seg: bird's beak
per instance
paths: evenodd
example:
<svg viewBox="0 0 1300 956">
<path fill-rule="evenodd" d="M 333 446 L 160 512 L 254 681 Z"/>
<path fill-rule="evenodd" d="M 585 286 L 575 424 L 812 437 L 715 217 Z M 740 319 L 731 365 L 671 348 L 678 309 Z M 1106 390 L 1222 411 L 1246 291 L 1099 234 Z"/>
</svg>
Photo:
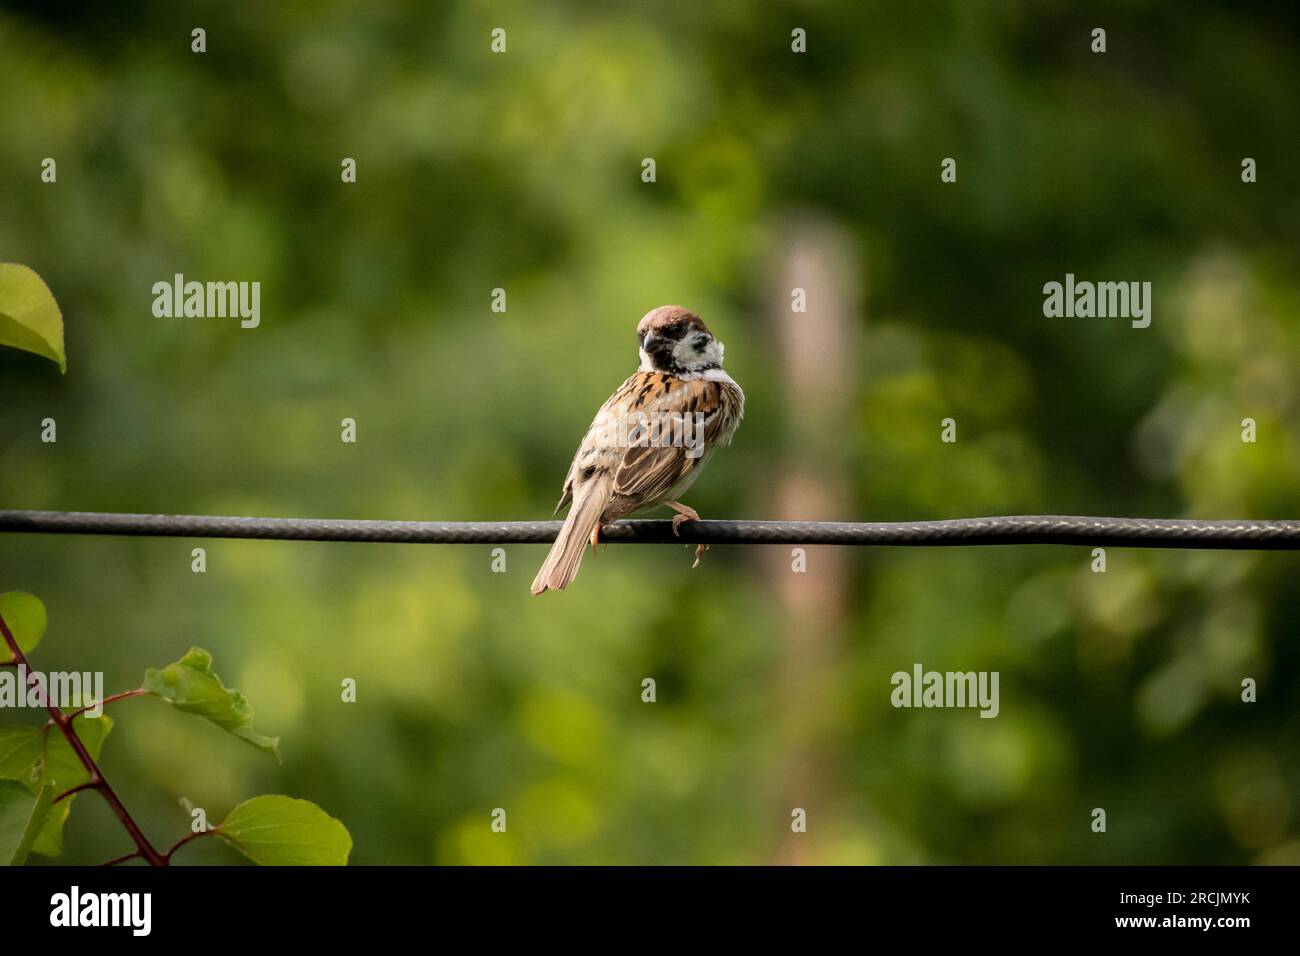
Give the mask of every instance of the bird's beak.
<svg viewBox="0 0 1300 956">
<path fill-rule="evenodd" d="M 642 350 L 649 352 L 652 345 L 656 338 L 656 337 L 652 331 L 648 331 L 644 336 L 642 342 Z"/>
</svg>

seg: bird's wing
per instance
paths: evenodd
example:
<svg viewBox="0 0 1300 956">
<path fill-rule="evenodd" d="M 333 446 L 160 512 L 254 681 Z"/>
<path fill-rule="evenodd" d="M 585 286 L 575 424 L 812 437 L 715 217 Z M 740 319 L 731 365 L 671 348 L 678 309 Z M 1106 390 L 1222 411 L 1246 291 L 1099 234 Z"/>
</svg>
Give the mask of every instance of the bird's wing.
<svg viewBox="0 0 1300 956">
<path fill-rule="evenodd" d="M 615 472 L 613 498 L 606 512 L 605 521 L 628 514 L 646 505 L 660 502 L 702 462 L 702 453 L 715 447 L 729 418 L 735 414 L 734 399 L 727 387 L 715 381 L 699 380 L 686 381 L 657 373 L 645 373 L 635 390 L 629 414 L 645 413 L 651 424 L 648 434 L 631 431 L 627 447 Z M 682 437 L 688 437 L 695 447 L 689 449 Z"/>
</svg>

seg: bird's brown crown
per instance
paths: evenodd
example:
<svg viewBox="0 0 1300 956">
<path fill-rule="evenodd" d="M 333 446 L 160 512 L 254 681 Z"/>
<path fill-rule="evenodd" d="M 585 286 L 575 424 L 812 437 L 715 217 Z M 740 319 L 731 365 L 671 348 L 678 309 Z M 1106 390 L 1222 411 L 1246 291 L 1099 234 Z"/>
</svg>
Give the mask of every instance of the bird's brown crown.
<svg viewBox="0 0 1300 956">
<path fill-rule="evenodd" d="M 685 332 L 695 329 L 711 334 L 698 315 L 680 306 L 666 305 L 655 309 L 645 315 L 637 326 L 638 339 L 643 338 L 646 332 L 653 332 L 657 335 L 675 333 L 673 337 L 680 338 Z"/>
</svg>

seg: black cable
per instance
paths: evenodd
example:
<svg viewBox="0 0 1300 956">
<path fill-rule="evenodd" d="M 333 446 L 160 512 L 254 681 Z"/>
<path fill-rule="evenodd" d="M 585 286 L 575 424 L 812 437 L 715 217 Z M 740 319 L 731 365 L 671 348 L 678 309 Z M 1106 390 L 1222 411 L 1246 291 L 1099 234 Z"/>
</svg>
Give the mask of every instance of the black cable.
<svg viewBox="0 0 1300 956">
<path fill-rule="evenodd" d="M 908 522 L 701 521 L 684 524 L 677 538 L 666 520 L 621 520 L 602 529 L 600 540 L 613 543 L 806 544 L 906 546 L 945 546 L 1045 544 L 1163 548 L 1256 550 L 1300 550 L 1300 521 L 1201 520 L 1060 516 L 1005 516 Z M 0 510 L 0 532 L 82 534 L 450 544 L 511 544 L 552 542 L 561 526 L 559 521 L 509 522 L 438 522 L 240 517 Z"/>
</svg>

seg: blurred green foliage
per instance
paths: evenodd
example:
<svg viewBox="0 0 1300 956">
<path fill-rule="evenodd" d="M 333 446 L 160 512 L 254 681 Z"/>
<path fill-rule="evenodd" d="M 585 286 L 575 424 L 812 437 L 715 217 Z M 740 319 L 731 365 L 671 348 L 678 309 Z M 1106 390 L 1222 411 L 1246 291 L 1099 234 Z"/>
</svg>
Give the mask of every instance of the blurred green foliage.
<svg viewBox="0 0 1300 956">
<path fill-rule="evenodd" d="M 1300 515 L 1300 112 L 1296 14 L 1213 3 L 866 3 L 620 4 L 495 2 L 218 4 L 0 5 L 0 258 L 36 268 L 63 307 L 70 374 L 22 352 L 0 351 L 0 507 L 463 520 L 549 516 L 574 447 L 595 408 L 634 366 L 633 326 L 646 310 L 669 301 L 694 307 L 728 345 L 727 365 L 748 393 L 747 421 L 689 499 L 707 517 L 772 517 L 778 452 L 790 448 L 765 269 L 791 217 L 816 216 L 852 236 L 864 287 L 855 411 L 836 432 L 856 519 L 903 519 L 1028 512 L 1270 518 Z M 572 590 L 536 600 L 527 593 L 542 547 L 507 548 L 508 574 L 493 574 L 489 548 L 0 535 L 0 588 L 38 593 L 51 617 L 39 667 L 105 671 L 109 690 L 136 686 L 140 667 L 202 644 L 255 706 L 258 729 L 282 736 L 284 767 L 149 700 L 133 700 L 103 758 L 114 787 L 159 844 L 186 830 L 185 797 L 218 819 L 250 792 L 307 796 L 349 827 L 355 863 L 751 863 L 780 859 L 803 780 L 798 741 L 815 739 L 818 788 L 799 858 L 816 862 L 1169 863 L 1300 862 L 1299 561 L 1287 554 L 1112 551 L 1103 576 L 1083 549 L 858 550 L 846 555 L 853 593 L 830 658 L 792 700 L 783 619 L 758 549 L 715 548 L 693 573 L 687 549 L 614 546 L 587 560 Z M 1001 715 L 892 709 L 889 675 L 918 661 L 932 669 L 1001 671 Z M 1041 287 L 1064 276 L 1154 282 L 1153 324 L 1043 318 Z M 262 323 L 153 317 L 151 284 L 173 277 L 262 282 Z M 68 823 L 65 861 L 95 863 L 129 849 L 107 808 L 84 798 Z M 233 862 L 231 853 L 201 840 L 185 862 Z M 937 441 L 942 417 L 961 422 L 957 445 Z M 1241 677 L 1259 680 L 1259 702 L 1240 703 Z M 1089 832 L 1091 808 L 1107 808 L 1108 834 Z M 1095 25 L 1108 28 L 1108 53 L 1088 52 Z M 489 53 L 494 26 L 508 29 L 508 54 Z M 207 547 L 207 573 L 191 573 L 190 548 Z M 794 26 L 808 30 L 808 54 L 789 52 Z M 357 419 L 358 444 L 339 442 L 342 418 Z M 939 183 L 945 156 L 958 159 L 958 183 Z M 658 679 L 658 703 L 640 702 L 643 677 Z M 207 54 L 189 52 L 193 27 L 207 29 Z M 509 810 L 508 833 L 490 832 L 494 807 Z M 1259 182 L 1241 182 L 1242 157 L 1258 160 Z M 357 679 L 357 703 L 339 702 L 342 678 Z M 657 159 L 658 183 L 639 181 L 644 156 Z M 42 158 L 57 159 L 58 183 L 40 182 Z M 357 183 L 340 183 L 342 158 L 357 159 Z M 1258 420 L 1259 442 L 1240 442 L 1245 416 Z M 57 444 L 39 441 L 44 417 L 57 419 Z M 489 311 L 495 287 L 508 290 L 508 312 Z"/>
</svg>

